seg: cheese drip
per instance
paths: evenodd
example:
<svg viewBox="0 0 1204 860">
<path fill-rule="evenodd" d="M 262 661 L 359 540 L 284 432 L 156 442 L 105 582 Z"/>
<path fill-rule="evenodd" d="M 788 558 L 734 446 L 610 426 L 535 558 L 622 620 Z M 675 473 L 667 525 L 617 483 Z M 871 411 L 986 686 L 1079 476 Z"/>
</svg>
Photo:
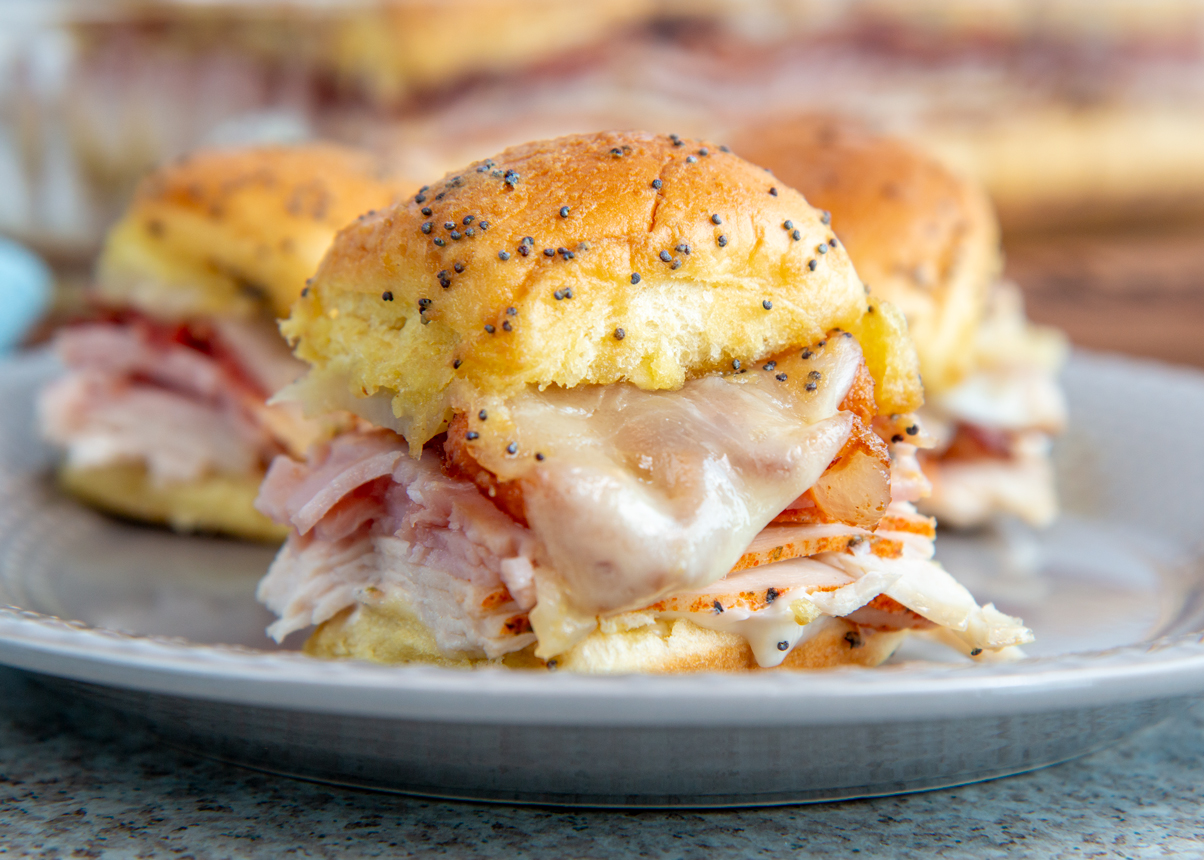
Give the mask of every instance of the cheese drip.
<svg viewBox="0 0 1204 860">
<path fill-rule="evenodd" d="M 537 606 L 529 613 L 542 658 L 558 655 L 596 627 L 597 617 L 640 608 L 672 592 L 703 587 L 724 577 L 756 535 L 785 507 L 817 482 L 849 437 L 854 416 L 839 409 L 863 359 L 854 339 L 836 336 L 821 347 L 798 351 L 742 373 L 693 379 L 678 391 L 645 391 L 628 384 L 534 391 L 488 405 L 470 414 L 473 456 L 502 480 L 522 480 L 527 520 L 551 562 L 536 573 Z"/>
</svg>

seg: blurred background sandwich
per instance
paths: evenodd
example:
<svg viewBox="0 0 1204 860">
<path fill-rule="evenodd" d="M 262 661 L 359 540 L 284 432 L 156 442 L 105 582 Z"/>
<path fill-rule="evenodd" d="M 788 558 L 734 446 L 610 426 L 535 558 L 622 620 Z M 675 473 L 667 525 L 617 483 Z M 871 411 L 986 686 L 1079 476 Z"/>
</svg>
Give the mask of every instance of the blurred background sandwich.
<svg viewBox="0 0 1204 860">
<path fill-rule="evenodd" d="M 1002 279 L 998 224 L 985 190 L 904 142 L 872 133 L 858 124 L 820 115 L 802 115 L 790 118 L 766 117 L 735 132 L 731 139 L 736 152 L 772 170 L 776 178 L 802 192 L 811 204 L 830 212 L 834 231 L 842 239 L 861 278 L 874 292 L 904 311 L 918 353 L 925 386 L 924 426 L 937 438 L 936 448 L 921 454 L 925 472 L 933 483 L 933 493 L 921 506 L 949 526 L 978 526 L 999 513 L 1015 515 L 1034 525 L 1048 525 L 1056 514 L 1057 504 L 1050 455 L 1051 440 L 1066 421 L 1066 407 L 1056 377 L 1065 353 L 1064 339 L 1057 331 L 1028 323 L 1018 287 Z"/>
<path fill-rule="evenodd" d="M 265 540 L 281 539 L 283 531 L 251 506 L 268 461 L 281 451 L 299 455 L 324 432 L 322 423 L 304 419 L 295 405 L 267 405 L 267 398 L 303 371 L 276 330 L 276 317 L 286 315 L 338 229 L 364 213 L 393 204 L 409 186 L 367 154 L 332 144 L 198 152 L 155 171 L 143 181 L 126 214 L 109 232 L 87 297 L 91 305 L 87 318 L 60 329 L 54 345 L 67 370 L 41 394 L 39 408 L 42 434 L 65 450 L 59 478 L 68 491 L 106 511 L 187 531 L 214 532 Z"/>
<path fill-rule="evenodd" d="M 839 113 L 918 146 L 987 188 L 1001 219 L 1008 275 L 1021 286 L 1033 319 L 1064 328 L 1076 344 L 1204 365 L 1204 346 L 1191 321 L 1203 311 L 1204 157 L 1196 143 L 1204 129 L 1204 10 L 1193 0 L 1073 0 L 898 3 L 893 0 L 618 0 L 575 3 L 568 22 L 562 4 L 536 0 L 498 5 L 487 0 L 368 0 L 347 4 L 324 0 L 189 2 L 185 0 L 9 0 L 0 10 L 0 231 L 48 257 L 67 287 L 83 279 L 103 237 L 148 169 L 201 145 L 330 138 L 371 148 L 411 175 L 430 176 L 525 140 L 604 128 L 636 128 L 713 137 L 753 119 L 810 112 Z"/>
</svg>

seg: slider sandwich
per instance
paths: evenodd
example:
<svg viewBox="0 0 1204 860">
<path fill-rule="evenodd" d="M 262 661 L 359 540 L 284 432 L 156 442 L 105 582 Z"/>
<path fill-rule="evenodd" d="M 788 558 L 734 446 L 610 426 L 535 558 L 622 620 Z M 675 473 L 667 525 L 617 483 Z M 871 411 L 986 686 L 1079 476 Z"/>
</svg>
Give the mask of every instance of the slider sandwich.
<svg viewBox="0 0 1204 860">
<path fill-rule="evenodd" d="M 493 0 L 389 0 L 339 10 L 323 29 L 318 65 L 342 84 L 379 105 L 397 104 L 416 94 L 438 92 L 442 97 L 473 82 L 508 74 L 517 75 L 544 66 L 555 68 L 574 63 L 638 26 L 652 13 L 652 0 L 596 0 L 586 3 L 566 3 L 559 0 L 512 0 L 501 7 Z"/>
<path fill-rule="evenodd" d="M 62 329 L 55 344 L 67 371 L 41 393 L 39 408 L 42 432 L 66 452 L 58 477 L 69 492 L 105 511 L 186 531 L 219 532 L 252 539 L 281 540 L 286 532 L 254 509 L 253 502 L 268 462 L 283 451 L 299 455 L 322 433 L 322 423 L 305 419 L 295 405 L 267 406 L 266 397 L 304 371 L 278 333 L 275 318 L 286 314 L 339 228 L 365 212 L 399 200 L 403 186 L 367 155 L 328 144 L 197 153 L 157 171 L 144 180 L 126 215 L 109 233 L 95 276 L 96 319 Z"/>
<path fill-rule="evenodd" d="M 723 670 L 881 663 L 912 630 L 937 637 L 976 657 L 998 653 L 1032 638 L 1020 621 L 978 603 L 932 559 L 934 523 L 912 507 L 926 485 L 909 445 L 888 442 L 898 435 L 921 442 L 923 435 L 910 413 L 923 401 L 915 357 L 901 314 L 865 291 L 839 239 L 802 196 L 721 146 L 643 133 L 600 133 L 525 144 L 446 176 L 400 205 L 356 222 L 341 232 L 282 329 L 311 369 L 280 396 L 303 403 L 311 415 L 347 409 L 371 424 L 315 446 L 303 460 L 279 456 L 268 471 L 257 505 L 292 532 L 259 587 L 259 598 L 280 617 L 268 630 L 277 639 L 313 627 L 305 649 L 316 656 L 464 666 L 485 662 L 593 672 Z"/>
<path fill-rule="evenodd" d="M 1034 525 L 1049 525 L 1058 511 L 1050 454 L 1052 439 L 1066 423 L 1066 406 L 1056 375 L 1065 358 L 1065 339 L 1055 330 L 1028 323 L 1018 288 L 1002 279 L 998 224 L 985 191 L 905 144 L 829 118 L 805 116 L 750 128 L 735 141 L 736 150 L 802 192 L 813 205 L 827 211 L 860 276 L 878 296 L 902 309 L 918 354 L 927 400 L 922 416 L 937 445 L 920 456 L 934 490 L 920 507 L 947 525 L 963 527 L 982 524 L 999 514 L 1015 515 Z"/>
</svg>

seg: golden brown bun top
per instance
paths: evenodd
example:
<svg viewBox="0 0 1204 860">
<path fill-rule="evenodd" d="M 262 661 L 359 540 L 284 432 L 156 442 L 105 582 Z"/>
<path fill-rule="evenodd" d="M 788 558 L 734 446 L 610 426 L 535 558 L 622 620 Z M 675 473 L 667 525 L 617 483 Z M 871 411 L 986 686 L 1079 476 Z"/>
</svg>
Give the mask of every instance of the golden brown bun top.
<svg viewBox="0 0 1204 860">
<path fill-rule="evenodd" d="M 368 210 L 384 208 L 412 190 L 416 184 L 391 173 L 366 153 L 332 144 L 296 145 L 201 151 L 155 171 L 142 182 L 124 218 L 110 231 L 97 269 L 100 292 L 107 301 L 132 305 L 157 316 L 248 315 L 264 309 L 283 317 L 314 271 L 338 229 Z"/>
<path fill-rule="evenodd" d="M 506 71 L 566 54 L 599 41 L 617 29 L 651 16 L 653 0 L 592 0 L 583 3 L 560 0 L 413 0 L 382 4 L 348 12 L 332 25 L 331 58 L 339 75 L 381 101 L 392 101 L 417 89 L 444 86 L 467 75 Z"/>
<path fill-rule="evenodd" d="M 339 233 L 310 288 L 281 328 L 297 345 L 297 355 L 316 366 L 310 380 L 328 379 L 359 396 L 388 391 L 400 431 L 417 447 L 442 430 L 453 411 L 467 411 L 489 397 L 504 397 L 526 386 L 605 384 L 625 380 L 647 389 L 676 389 L 688 378 L 814 341 L 836 326 L 857 332 L 868 298 L 843 248 L 807 201 L 764 171 L 712 144 L 633 132 L 607 132 L 525 144 L 449 175 L 396 207 L 359 220 Z M 910 343 L 885 310 L 868 330 L 891 373 L 879 372 L 879 404 L 887 411 L 908 411 L 921 401 Z"/>
<path fill-rule="evenodd" d="M 741 155 L 772 170 L 782 182 L 800 190 L 811 204 L 831 212 L 833 229 L 845 244 L 861 277 L 876 294 L 899 307 L 907 317 L 927 388 L 936 392 L 956 383 L 969 368 L 974 334 L 983 315 L 988 287 L 997 277 L 1001 265 L 998 226 L 988 198 L 979 186 L 953 173 L 927 155 L 898 140 L 875 135 L 847 121 L 821 116 L 802 116 L 761 122 L 736 135 L 732 145 Z"/>
</svg>

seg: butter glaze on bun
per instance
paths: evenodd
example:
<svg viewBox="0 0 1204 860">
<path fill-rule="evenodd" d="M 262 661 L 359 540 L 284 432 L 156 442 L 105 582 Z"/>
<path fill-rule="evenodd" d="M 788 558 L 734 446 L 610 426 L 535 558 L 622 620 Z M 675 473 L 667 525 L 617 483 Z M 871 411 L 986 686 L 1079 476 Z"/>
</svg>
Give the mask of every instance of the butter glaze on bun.
<svg viewBox="0 0 1204 860">
<path fill-rule="evenodd" d="M 328 58 L 339 77 L 363 90 L 376 101 L 389 103 L 423 89 L 448 86 L 470 75 L 505 72 L 588 48 L 623 27 L 643 20 L 652 12 L 653 0 L 593 0 L 587 3 L 567 3 L 562 0 L 452 0 L 407 0 L 403 2 L 357 4 L 332 21 Z"/>
<path fill-rule="evenodd" d="M 900 308 L 907 318 L 927 389 L 938 392 L 956 384 L 971 367 L 974 338 L 985 309 L 987 291 L 1001 270 L 998 226 L 987 194 L 977 184 L 954 173 L 928 155 L 901 141 L 875 134 L 849 120 L 807 115 L 756 123 L 733 136 L 734 151 L 771 170 L 783 182 L 799 190 L 812 205 L 831 212 L 833 228 L 846 246 L 859 273 L 875 293 Z"/>
<path fill-rule="evenodd" d="M 313 369 L 299 396 L 321 409 L 319 391 L 335 388 L 359 398 L 380 394 L 391 399 L 393 426 L 416 449 L 443 430 L 452 414 L 524 388 L 630 382 L 644 389 L 676 389 L 689 379 L 820 339 L 834 327 L 852 331 L 863 342 L 882 412 L 908 412 L 922 401 L 915 358 L 901 318 L 889 305 L 870 302 L 843 246 L 804 198 L 767 172 L 713 144 L 640 133 L 597 133 L 518 146 L 427 186 L 404 203 L 361 219 L 341 232 L 282 330 Z M 334 394 L 325 405 L 343 405 Z"/>
<path fill-rule="evenodd" d="M 170 319 L 204 315 L 251 316 L 263 310 L 284 317 L 339 229 L 364 212 L 389 206 L 418 184 L 392 173 L 369 154 L 330 143 L 197 152 L 155 171 L 140 186 L 125 216 L 110 232 L 98 266 L 99 293 L 104 300 Z"/>
</svg>

